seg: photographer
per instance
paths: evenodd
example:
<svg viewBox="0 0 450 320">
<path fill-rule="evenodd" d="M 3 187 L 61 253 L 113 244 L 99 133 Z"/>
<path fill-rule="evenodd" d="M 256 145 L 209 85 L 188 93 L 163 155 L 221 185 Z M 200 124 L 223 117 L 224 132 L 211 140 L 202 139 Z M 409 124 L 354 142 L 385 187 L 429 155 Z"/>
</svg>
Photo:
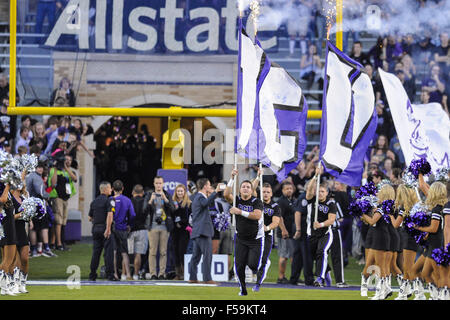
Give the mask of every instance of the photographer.
<svg viewBox="0 0 450 320">
<path fill-rule="evenodd" d="M 149 253 L 149 271 L 151 276 L 151 280 L 161 280 L 165 279 L 165 275 L 167 258 L 167 251 L 169 234 L 173 231 L 174 225 L 172 214 L 174 207 L 169 195 L 163 190 L 164 181 L 161 176 L 156 176 L 154 179 L 154 185 L 155 191 L 146 195 L 146 199 L 145 203 L 150 207 L 150 214 L 146 223 L 148 231 L 150 248 Z M 156 255 L 159 248 L 159 273 L 157 276 L 156 265 Z"/>
<path fill-rule="evenodd" d="M 76 192 L 73 182 L 77 182 L 77 178 L 75 174 L 70 168 L 72 161 L 72 157 L 69 155 L 64 155 L 64 151 L 59 151 L 52 154 L 53 159 L 52 163 L 53 167 L 51 168 L 49 173 L 48 184 L 52 189 L 50 193 L 50 197 L 52 200 L 52 207 L 55 217 L 56 245 L 56 249 L 62 251 L 67 250 L 64 246 L 63 242 L 64 236 L 64 229 L 67 223 L 68 213 L 68 199 L 76 193 Z"/>
</svg>

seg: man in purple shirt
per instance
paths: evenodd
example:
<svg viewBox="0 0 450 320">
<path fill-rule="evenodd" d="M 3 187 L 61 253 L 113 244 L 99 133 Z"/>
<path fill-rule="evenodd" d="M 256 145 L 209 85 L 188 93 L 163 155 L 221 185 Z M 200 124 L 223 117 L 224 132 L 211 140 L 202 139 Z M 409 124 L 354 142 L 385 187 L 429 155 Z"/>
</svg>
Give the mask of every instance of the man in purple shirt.
<svg viewBox="0 0 450 320">
<path fill-rule="evenodd" d="M 116 252 L 115 255 L 116 259 L 114 264 L 115 274 L 117 278 L 117 263 L 118 257 L 116 254 L 120 253 L 122 257 L 122 275 L 121 280 L 132 280 L 131 276 L 129 259 L 128 254 L 128 242 L 127 244 L 128 235 L 134 222 L 134 219 L 136 215 L 132 203 L 130 199 L 122 194 L 124 188 L 122 181 L 116 180 L 113 185 L 114 196 L 112 198 L 115 202 L 115 212 L 113 217 L 114 225 L 114 235 Z"/>
</svg>

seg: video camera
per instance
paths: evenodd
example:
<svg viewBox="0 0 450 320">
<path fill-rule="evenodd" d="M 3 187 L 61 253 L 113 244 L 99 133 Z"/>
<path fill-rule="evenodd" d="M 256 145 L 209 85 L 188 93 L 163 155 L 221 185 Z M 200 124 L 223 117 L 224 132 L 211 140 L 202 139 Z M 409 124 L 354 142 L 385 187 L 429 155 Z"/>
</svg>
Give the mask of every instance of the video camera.
<svg viewBox="0 0 450 320">
<path fill-rule="evenodd" d="M 59 170 L 60 170 L 64 169 L 65 157 L 65 155 L 63 151 L 61 151 L 49 157 L 48 166 L 51 167 L 55 167 Z"/>
</svg>

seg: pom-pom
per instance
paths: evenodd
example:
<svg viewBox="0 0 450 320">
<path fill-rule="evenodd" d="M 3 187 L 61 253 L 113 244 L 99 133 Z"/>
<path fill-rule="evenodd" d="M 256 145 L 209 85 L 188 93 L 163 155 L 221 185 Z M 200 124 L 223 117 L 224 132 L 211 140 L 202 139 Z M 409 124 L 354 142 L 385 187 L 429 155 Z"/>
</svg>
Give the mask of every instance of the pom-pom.
<svg viewBox="0 0 450 320">
<path fill-rule="evenodd" d="M 220 232 L 227 230 L 229 227 L 230 213 L 220 212 L 213 216 L 213 224 L 215 229 Z"/>
<path fill-rule="evenodd" d="M 2 223 L 4 218 L 5 218 L 6 215 L 3 209 L 0 213 L 0 240 L 4 238 L 5 237 L 4 230 Z"/>
<path fill-rule="evenodd" d="M 381 209 L 383 213 L 383 218 L 389 225 L 391 222 L 390 215 L 393 215 L 394 213 L 395 208 L 395 204 L 394 200 L 385 200 L 382 202 L 382 206 Z"/>
<path fill-rule="evenodd" d="M 45 215 L 46 211 L 45 203 L 41 199 L 33 197 L 30 197 L 23 200 L 21 205 L 19 209 L 22 213 L 22 219 L 26 221 L 30 221 L 31 219 L 36 218 L 40 219 Z"/>
<path fill-rule="evenodd" d="M 416 160 L 412 160 L 408 169 L 408 172 L 410 172 L 414 175 L 416 179 L 418 178 L 419 174 L 427 175 L 427 174 L 431 173 L 431 167 L 429 163 L 426 159 L 427 158 L 421 158 Z"/>
<path fill-rule="evenodd" d="M 38 162 L 38 158 L 33 154 L 33 155 L 24 154 L 18 159 L 21 166 L 21 171 L 25 170 L 28 173 L 34 172 L 36 167 L 37 167 Z"/>
<path fill-rule="evenodd" d="M 390 185 L 390 186 L 392 185 L 390 180 L 386 179 L 384 179 L 377 185 L 377 189 L 378 191 L 381 190 L 382 187 L 386 185 Z"/>
<path fill-rule="evenodd" d="M 431 255 L 432 259 L 436 262 L 436 264 L 441 266 L 446 267 L 449 265 L 449 254 L 450 253 L 446 252 L 445 248 L 437 248 L 433 250 Z"/>
<path fill-rule="evenodd" d="M 358 199 L 362 198 L 363 196 L 376 195 L 378 190 L 377 189 L 377 188 L 373 182 L 370 182 L 360 187 L 360 189 L 356 192 L 355 197 Z"/>
<path fill-rule="evenodd" d="M 418 181 L 416 177 L 412 173 L 408 171 L 403 174 L 402 180 L 406 187 L 410 188 L 414 188 L 418 187 Z"/>
<path fill-rule="evenodd" d="M 362 214 L 370 214 L 370 212 L 373 208 L 377 206 L 377 203 L 378 199 L 373 195 L 366 195 L 368 196 L 364 196 L 359 199 L 353 199 L 350 203 L 350 204 L 348 208 L 349 209 L 349 213 L 354 217 L 358 218 L 362 216 Z"/>
<path fill-rule="evenodd" d="M 445 183 L 449 180 L 450 167 L 444 167 L 444 168 L 440 168 L 436 170 L 435 176 L 435 180 L 438 181 Z"/>
<path fill-rule="evenodd" d="M 427 233 L 418 230 L 414 228 L 414 226 L 423 227 L 429 226 L 431 222 L 431 215 L 427 213 L 427 207 L 420 202 L 417 202 L 410 211 L 409 215 L 405 217 L 404 222 L 405 229 L 407 233 L 414 237 L 415 241 L 420 245 L 425 245 L 426 241 L 424 239 Z"/>
</svg>

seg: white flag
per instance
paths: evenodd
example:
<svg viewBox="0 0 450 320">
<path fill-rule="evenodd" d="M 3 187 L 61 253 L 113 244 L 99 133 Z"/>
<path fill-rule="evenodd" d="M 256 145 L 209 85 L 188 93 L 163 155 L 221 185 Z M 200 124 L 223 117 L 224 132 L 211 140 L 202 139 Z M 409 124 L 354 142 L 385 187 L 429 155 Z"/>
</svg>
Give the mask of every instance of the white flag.
<svg viewBox="0 0 450 320">
<path fill-rule="evenodd" d="M 416 105 L 411 104 L 401 82 L 395 75 L 379 69 L 380 74 L 396 130 L 406 163 L 409 167 L 410 161 L 425 157 L 430 164 L 433 171 L 439 168 L 450 166 L 449 160 L 450 146 L 449 133 L 450 135 L 450 122 L 449 118 L 439 103 L 433 103 Z"/>
</svg>

